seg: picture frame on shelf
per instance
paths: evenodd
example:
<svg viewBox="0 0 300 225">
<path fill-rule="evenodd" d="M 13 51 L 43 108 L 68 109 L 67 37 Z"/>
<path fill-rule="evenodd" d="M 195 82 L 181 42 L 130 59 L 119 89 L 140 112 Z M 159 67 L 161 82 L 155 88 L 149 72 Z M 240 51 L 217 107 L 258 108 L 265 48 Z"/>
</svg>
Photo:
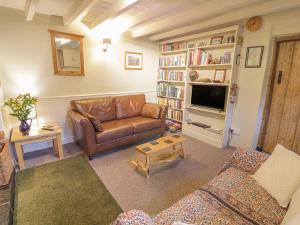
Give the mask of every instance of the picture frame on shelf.
<svg viewBox="0 0 300 225">
<path fill-rule="evenodd" d="M 264 46 L 250 46 L 252 47 L 247 47 L 246 57 L 245 64 L 245 68 L 260 68 L 261 66 L 264 49 Z"/>
<path fill-rule="evenodd" d="M 143 53 L 141 53 L 135 52 L 125 51 L 125 59 L 124 66 L 125 70 L 142 70 L 143 68 Z"/>
<path fill-rule="evenodd" d="M 210 45 L 218 45 L 222 44 L 223 38 L 225 36 L 214 36 L 212 37 L 211 38 Z"/>
<path fill-rule="evenodd" d="M 226 69 L 217 69 L 219 70 L 215 70 L 215 73 L 213 82 L 216 83 L 224 83 L 226 75 Z"/>
</svg>

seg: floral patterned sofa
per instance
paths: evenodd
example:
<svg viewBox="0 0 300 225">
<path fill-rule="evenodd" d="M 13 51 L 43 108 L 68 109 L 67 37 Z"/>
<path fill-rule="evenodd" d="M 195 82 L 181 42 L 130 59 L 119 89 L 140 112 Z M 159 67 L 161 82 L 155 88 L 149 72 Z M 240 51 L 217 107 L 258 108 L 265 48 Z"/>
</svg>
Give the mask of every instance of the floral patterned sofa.
<svg viewBox="0 0 300 225">
<path fill-rule="evenodd" d="M 118 218 L 111 225 L 170 225 L 174 224 L 213 225 L 279 225 L 281 222 L 287 210 L 281 207 L 263 188 L 262 189 L 251 176 L 269 156 L 268 154 L 252 151 L 248 151 L 240 149 L 235 152 L 224 166 L 217 176 L 204 186 L 180 200 L 169 208 L 163 211 L 153 218 L 140 210 L 133 210 L 120 214 Z"/>
</svg>

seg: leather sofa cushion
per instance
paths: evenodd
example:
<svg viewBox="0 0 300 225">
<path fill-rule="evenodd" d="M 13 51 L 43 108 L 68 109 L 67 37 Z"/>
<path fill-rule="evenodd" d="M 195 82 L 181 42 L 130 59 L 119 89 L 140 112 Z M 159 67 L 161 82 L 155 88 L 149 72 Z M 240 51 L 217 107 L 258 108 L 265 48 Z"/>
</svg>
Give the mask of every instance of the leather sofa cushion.
<svg viewBox="0 0 300 225">
<path fill-rule="evenodd" d="M 103 132 L 98 132 L 96 133 L 96 137 L 97 143 L 101 143 L 113 140 L 121 137 L 128 136 L 133 134 L 133 128 L 130 124 L 122 123 L 123 122 L 116 120 L 114 120 L 112 121 L 103 122 L 102 124 L 103 130 Z"/>
<path fill-rule="evenodd" d="M 145 103 L 147 104 L 144 104 L 141 115 L 144 117 L 150 117 L 148 118 L 158 119 L 160 115 L 160 106 L 157 104 Z"/>
<path fill-rule="evenodd" d="M 86 113 L 85 113 L 82 115 L 89 119 L 96 131 L 102 132 L 103 130 L 102 124 L 101 124 L 100 120 L 99 120 L 94 116 L 90 114 Z"/>
<path fill-rule="evenodd" d="M 137 95 L 119 96 L 115 97 L 116 103 L 116 111 L 117 119 L 129 118 L 131 117 L 140 116 L 142 111 L 142 109 L 145 103 L 145 96 L 144 94 L 141 94 Z"/>
<path fill-rule="evenodd" d="M 84 113 L 87 113 L 95 117 L 102 122 L 106 121 L 115 120 L 116 118 L 116 111 L 115 102 L 114 98 L 110 97 L 102 97 L 104 98 L 85 99 L 79 100 L 75 100 L 71 101 L 71 105 L 73 109 L 84 115 Z"/>
<path fill-rule="evenodd" d="M 133 117 L 125 119 L 119 120 L 122 124 L 127 124 L 132 126 L 133 128 L 133 132 L 136 133 L 137 133 L 161 127 L 161 121 L 157 119 L 148 118 L 140 116 L 136 117 Z"/>
</svg>

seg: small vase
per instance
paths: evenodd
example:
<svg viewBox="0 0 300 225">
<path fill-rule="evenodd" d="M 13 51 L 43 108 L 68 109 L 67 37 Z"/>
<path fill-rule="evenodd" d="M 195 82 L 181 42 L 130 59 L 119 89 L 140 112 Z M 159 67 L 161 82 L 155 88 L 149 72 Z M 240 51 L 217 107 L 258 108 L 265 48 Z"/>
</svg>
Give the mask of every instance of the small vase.
<svg viewBox="0 0 300 225">
<path fill-rule="evenodd" d="M 20 120 L 21 122 L 19 126 L 19 129 L 23 136 L 24 135 L 29 135 L 30 128 L 31 126 L 31 122 L 29 123 L 28 124 L 27 119 L 23 120 Z"/>
</svg>

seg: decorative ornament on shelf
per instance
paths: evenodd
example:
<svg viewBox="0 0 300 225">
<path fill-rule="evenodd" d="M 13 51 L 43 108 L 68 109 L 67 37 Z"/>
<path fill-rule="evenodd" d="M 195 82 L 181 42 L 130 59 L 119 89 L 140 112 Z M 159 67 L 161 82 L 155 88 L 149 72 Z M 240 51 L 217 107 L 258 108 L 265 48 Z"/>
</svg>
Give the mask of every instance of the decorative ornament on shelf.
<svg viewBox="0 0 300 225">
<path fill-rule="evenodd" d="M 248 19 L 246 23 L 246 27 L 249 31 L 254 32 L 260 29 L 262 25 L 262 18 L 258 16 L 254 16 L 256 17 L 252 17 Z"/>
<path fill-rule="evenodd" d="M 190 81 L 194 81 L 198 79 L 199 77 L 199 75 L 197 71 L 191 71 L 189 74 Z"/>
<path fill-rule="evenodd" d="M 230 94 L 230 103 L 232 103 L 232 104 L 236 102 L 238 94 L 238 90 L 239 90 L 238 84 L 234 83 L 233 83 L 231 87 Z"/>
<path fill-rule="evenodd" d="M 10 113 L 10 115 L 18 118 L 21 123 L 20 124 L 19 128 L 20 132 L 24 135 L 29 135 L 30 128 L 31 126 L 32 118 L 29 118 L 29 116 L 34 109 L 36 104 L 38 100 L 36 97 L 32 97 L 29 92 L 25 94 L 20 94 L 15 98 L 9 98 L 9 99 L 5 101 L 4 105 L 9 107 L 12 111 L 12 113 Z M 29 123 L 27 122 L 30 121 Z"/>
</svg>

